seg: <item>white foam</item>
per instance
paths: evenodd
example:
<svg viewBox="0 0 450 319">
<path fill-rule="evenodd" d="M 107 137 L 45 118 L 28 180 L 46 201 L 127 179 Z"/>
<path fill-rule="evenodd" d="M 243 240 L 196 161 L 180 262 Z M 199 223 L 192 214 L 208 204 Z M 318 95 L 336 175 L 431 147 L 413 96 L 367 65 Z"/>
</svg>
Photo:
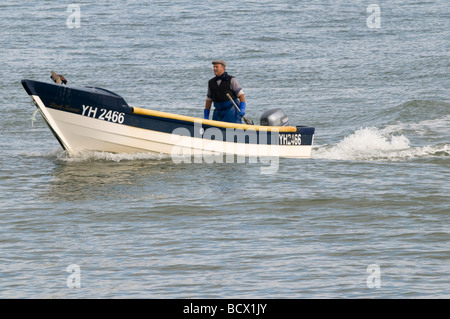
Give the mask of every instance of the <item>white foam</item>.
<svg viewBox="0 0 450 319">
<path fill-rule="evenodd" d="M 115 153 L 92 151 L 86 151 L 77 153 L 73 155 L 69 155 L 66 151 L 59 149 L 55 149 L 47 152 L 30 151 L 20 154 L 27 157 L 34 157 L 55 158 L 64 162 L 76 162 L 99 161 L 110 161 L 119 162 L 123 161 L 144 160 L 157 160 L 170 159 L 170 155 L 151 153 Z"/>
<path fill-rule="evenodd" d="M 449 156 L 450 154 L 448 143 L 418 147 L 412 147 L 408 138 L 403 135 L 392 135 L 390 130 L 380 130 L 374 127 L 359 128 L 352 134 L 346 137 L 341 141 L 334 145 L 327 145 L 314 148 L 312 154 L 312 158 L 318 158 L 342 160 L 403 160 L 420 157 L 437 156 Z"/>
<path fill-rule="evenodd" d="M 92 151 L 83 151 L 69 156 L 66 152 L 62 152 L 57 155 L 57 158 L 65 162 L 73 162 L 96 161 L 110 161 L 119 162 L 123 161 L 144 160 L 161 160 L 165 159 L 170 158 L 170 155 L 151 153 L 115 153 Z"/>
</svg>

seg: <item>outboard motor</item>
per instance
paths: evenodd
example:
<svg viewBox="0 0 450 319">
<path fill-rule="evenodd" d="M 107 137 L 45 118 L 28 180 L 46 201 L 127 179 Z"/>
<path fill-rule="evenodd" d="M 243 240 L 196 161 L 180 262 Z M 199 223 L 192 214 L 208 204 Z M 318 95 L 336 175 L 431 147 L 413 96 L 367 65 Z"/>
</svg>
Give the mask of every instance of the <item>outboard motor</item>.
<svg viewBox="0 0 450 319">
<path fill-rule="evenodd" d="M 260 125 L 265 126 L 285 126 L 289 125 L 289 121 L 287 116 L 285 112 L 280 108 L 276 108 L 267 111 L 263 113 L 260 119 Z"/>
</svg>

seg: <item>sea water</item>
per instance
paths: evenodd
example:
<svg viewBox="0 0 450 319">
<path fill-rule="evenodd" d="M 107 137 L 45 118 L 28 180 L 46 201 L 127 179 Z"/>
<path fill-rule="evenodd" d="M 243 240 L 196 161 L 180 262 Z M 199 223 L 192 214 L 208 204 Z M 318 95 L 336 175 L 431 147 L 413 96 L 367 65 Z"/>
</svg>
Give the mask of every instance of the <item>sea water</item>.
<svg viewBox="0 0 450 319">
<path fill-rule="evenodd" d="M 22 1 L 0 3 L 1 112 L 0 117 L 0 298 L 446 298 L 450 297 L 450 141 L 450 10 L 447 1 L 209 1 Z M 237 77 L 244 90 L 248 106 L 245 115 L 256 122 L 265 110 L 282 107 L 292 124 L 316 127 L 313 152 L 310 159 L 280 159 L 276 172 L 261 175 L 262 163 L 176 163 L 170 156 L 158 154 L 112 154 L 93 151 L 70 156 L 62 150 L 39 114 L 32 118 L 35 109 L 19 81 L 24 78 L 50 82 L 50 70 L 65 75 L 70 85 L 103 87 L 123 96 L 129 105 L 202 118 L 213 59 L 226 59 L 228 72 Z"/>
</svg>

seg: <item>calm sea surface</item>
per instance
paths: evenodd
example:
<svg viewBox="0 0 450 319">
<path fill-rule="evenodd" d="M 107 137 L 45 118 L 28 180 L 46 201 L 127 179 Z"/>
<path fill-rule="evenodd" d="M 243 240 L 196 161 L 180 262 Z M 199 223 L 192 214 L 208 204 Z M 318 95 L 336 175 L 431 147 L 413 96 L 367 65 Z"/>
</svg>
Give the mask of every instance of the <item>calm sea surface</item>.
<svg viewBox="0 0 450 319">
<path fill-rule="evenodd" d="M 450 9 L 448 1 L 225 1 L 13 1 L 0 3 L 0 100 L 0 298 L 450 298 Z M 267 163 L 174 163 L 170 157 L 154 154 L 127 154 L 85 153 L 70 158 L 61 148 L 38 113 L 33 120 L 34 107 L 19 81 L 25 78 L 50 82 L 50 70 L 62 74 L 75 86 L 99 86 L 122 95 L 129 105 L 202 117 L 208 81 L 213 75 L 211 61 L 219 58 L 228 61 L 227 71 L 237 77 L 247 95 L 247 116 L 257 122 L 264 111 L 274 107 L 283 107 L 293 125 L 310 125 L 316 127 L 315 144 L 311 159 L 281 159 L 274 174 L 261 174 Z M 377 2 L 380 20 L 368 7 Z"/>
</svg>

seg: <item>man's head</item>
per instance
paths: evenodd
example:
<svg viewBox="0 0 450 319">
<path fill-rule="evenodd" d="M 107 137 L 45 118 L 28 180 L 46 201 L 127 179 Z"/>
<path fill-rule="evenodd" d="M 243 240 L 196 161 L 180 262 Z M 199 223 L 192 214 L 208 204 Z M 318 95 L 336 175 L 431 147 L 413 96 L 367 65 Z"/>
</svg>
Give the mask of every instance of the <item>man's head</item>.
<svg viewBox="0 0 450 319">
<path fill-rule="evenodd" d="M 212 62 L 212 63 L 214 67 L 214 72 L 215 76 L 221 76 L 225 71 L 226 66 L 226 62 L 223 60 L 216 60 Z"/>
</svg>

